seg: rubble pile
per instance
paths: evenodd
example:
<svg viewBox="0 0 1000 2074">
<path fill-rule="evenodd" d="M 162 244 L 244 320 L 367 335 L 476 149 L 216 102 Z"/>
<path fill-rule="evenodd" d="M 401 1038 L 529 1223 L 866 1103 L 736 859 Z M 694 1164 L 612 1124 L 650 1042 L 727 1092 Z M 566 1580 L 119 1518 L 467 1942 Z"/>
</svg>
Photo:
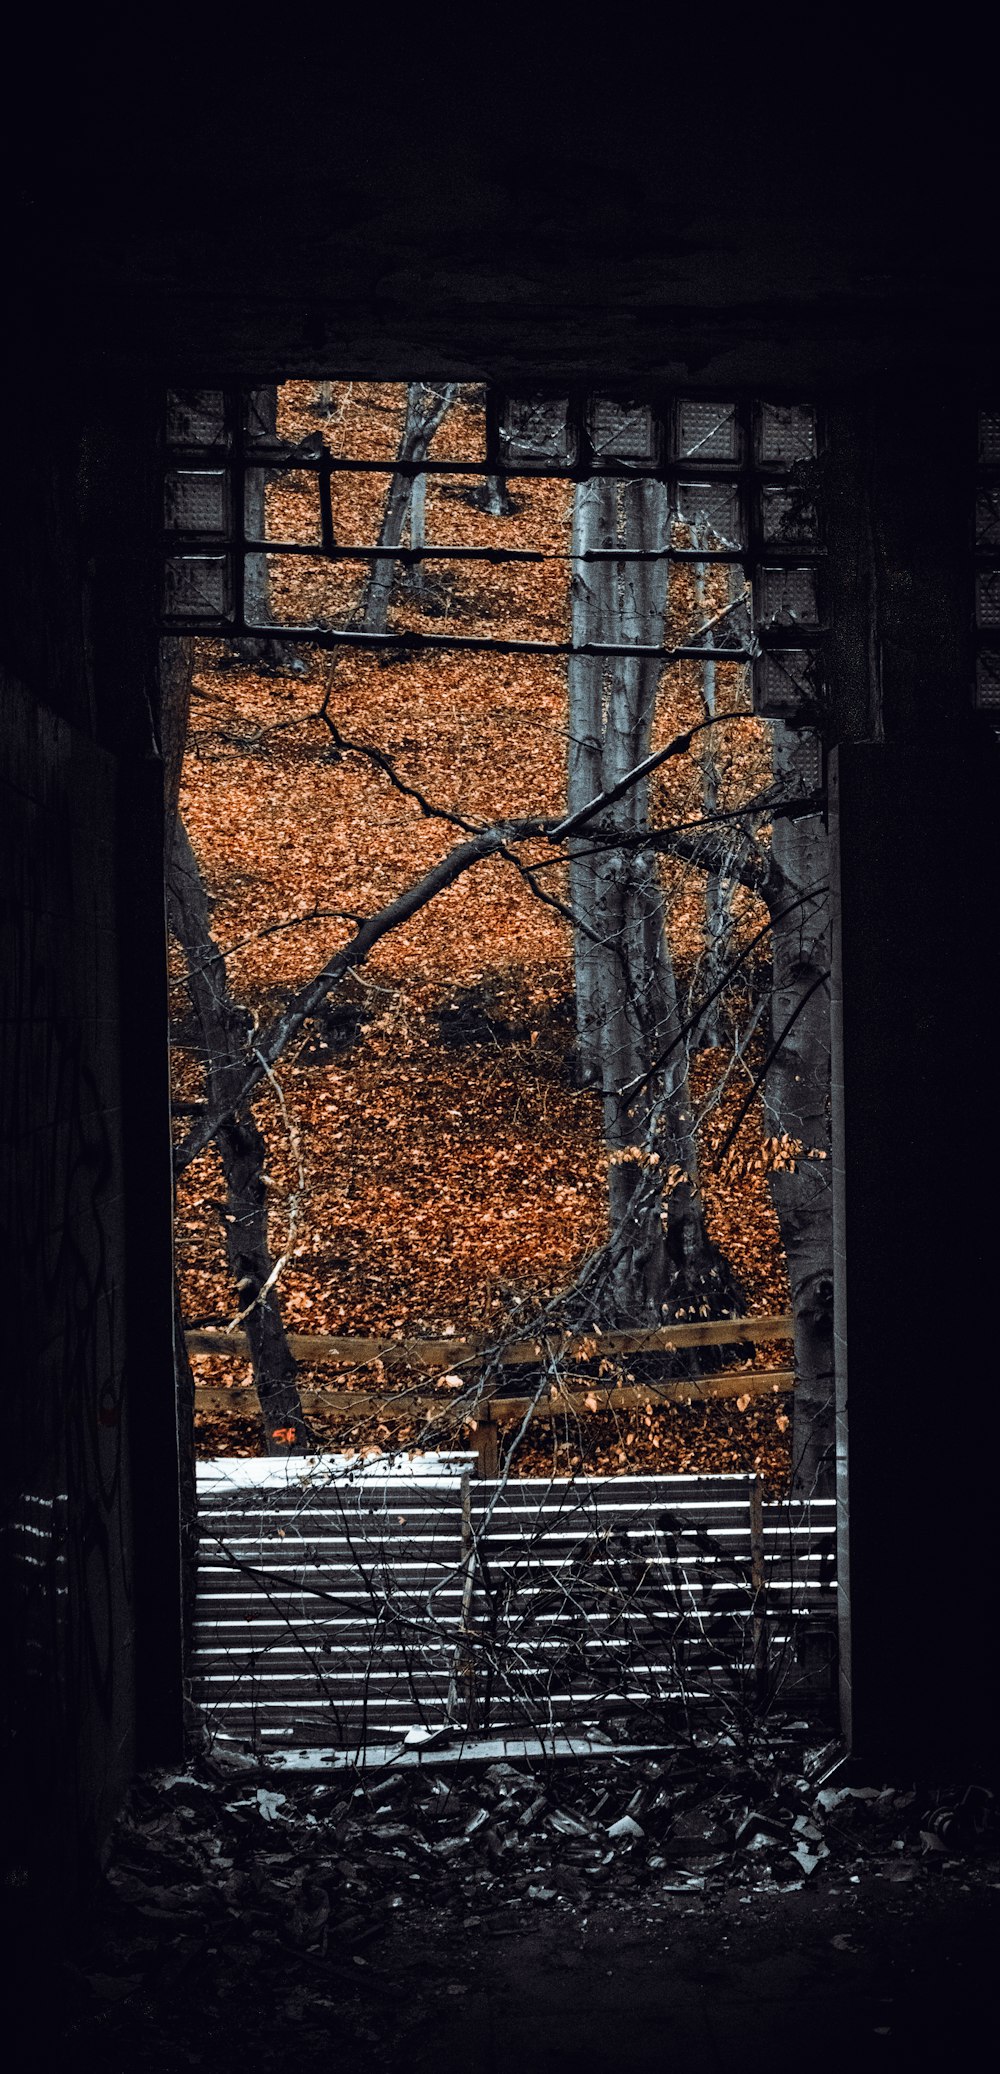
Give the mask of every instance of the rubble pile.
<svg viewBox="0 0 1000 2074">
<path fill-rule="evenodd" d="M 802 1752 L 798 1771 L 717 1748 L 700 1753 L 689 1746 L 651 1757 L 615 1756 L 596 1762 L 511 1763 L 328 1774 L 321 1783 L 262 1781 L 251 1759 L 199 1760 L 182 1776 L 148 1778 L 137 1786 L 121 1823 L 107 1881 L 113 1897 L 150 1922 L 181 1925 L 222 1935 L 234 1917 L 265 1930 L 292 1950 L 353 1955 L 375 1939 L 385 1918 L 400 1911 L 446 1908 L 461 1913 L 547 1904 L 583 1911 L 597 1901 L 647 1913 L 669 1897 L 736 1885 L 758 1892 L 801 1885 L 823 1867 L 838 1878 L 876 1869 L 897 1883 L 960 1867 L 992 1835 L 993 1801 L 988 1789 L 973 1787 L 930 1805 L 916 1790 L 815 1784 L 822 1752 Z"/>
<path fill-rule="evenodd" d="M 837 1784 L 834 1753 L 788 1737 L 750 1750 L 717 1736 L 640 1755 L 612 1749 L 598 1758 L 478 1762 L 434 1752 L 413 1763 L 290 1778 L 237 1750 L 193 1759 L 185 1773 L 148 1775 L 137 1783 L 120 1823 L 85 1945 L 69 1970 L 68 2007 L 59 2033 L 78 2070 L 141 2063 L 149 2074 L 189 2064 L 225 2074 L 285 2067 L 292 2039 L 300 2066 L 325 2064 L 333 2030 L 345 2069 L 422 2067 L 444 2010 L 472 2004 L 520 1967 L 600 1966 L 600 1979 L 669 1951 L 719 1954 L 783 1937 L 784 1910 L 804 1910 L 831 1963 L 856 1966 L 873 1905 L 879 1922 L 934 1911 L 949 1895 L 970 1905 L 999 1879 L 992 1795 L 976 1785 L 948 1794 Z"/>
</svg>

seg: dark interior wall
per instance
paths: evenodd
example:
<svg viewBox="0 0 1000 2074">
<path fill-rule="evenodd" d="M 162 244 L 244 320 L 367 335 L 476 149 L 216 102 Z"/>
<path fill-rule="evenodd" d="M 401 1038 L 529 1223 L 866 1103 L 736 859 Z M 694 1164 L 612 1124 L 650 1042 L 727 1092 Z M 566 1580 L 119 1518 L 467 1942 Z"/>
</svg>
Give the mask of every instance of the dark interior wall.
<svg viewBox="0 0 1000 2074">
<path fill-rule="evenodd" d="M 988 1449 L 981 1384 L 994 1357 L 984 1292 L 997 1234 L 978 1088 L 996 889 L 993 749 L 969 719 L 966 493 L 949 458 L 967 435 L 975 391 L 993 383 L 998 290 L 992 231 L 992 127 L 976 119 L 974 83 L 950 99 L 943 61 L 917 83 L 864 48 L 864 87 L 808 71 L 683 49 L 633 51 L 623 71 L 574 65 L 564 46 L 479 52 L 462 75 L 433 47 L 364 52 L 299 43 L 165 39 L 161 80 L 138 62 L 126 86 L 90 24 L 79 69 L 44 52 L 47 130 L 7 128 L 8 400 L 0 554 L 0 660 L 6 669 L 2 776 L 11 940 L 0 1041 L 5 1105 L 4 1229 L 17 1297 L 5 1314 L 17 1400 L 13 1574 L 26 1693 L 20 1750 L 36 1863 L 89 1860 L 132 1763 L 175 1753 L 179 1723 L 176 1492 L 172 1389 L 160 796 L 151 623 L 156 395 L 162 383 L 312 373 L 542 375 L 813 392 L 828 398 L 848 463 L 835 495 L 840 879 L 842 1318 L 849 1371 L 852 1621 L 846 1658 L 860 1755 L 947 1764 L 992 1732 L 984 1688 L 995 1569 L 968 1502 Z M 907 411 L 883 437 L 881 416 L 902 389 Z M 950 1564 L 961 1566 L 964 1613 L 956 1628 Z M 942 1422 L 942 1376 L 964 1411 Z M 933 475 L 917 465 L 930 431 Z"/>
<path fill-rule="evenodd" d="M 178 1755 L 176 1440 L 172 1407 L 169 1178 L 161 860 L 161 776 L 153 734 L 149 578 L 150 431 L 142 399 L 106 398 L 80 383 L 71 398 L 22 382 L 20 425 L 8 435 L 0 571 L 0 823 L 3 901 L 0 1031 L 2 1154 L 0 1233 L 10 1295 L 4 1307 L 5 1444 L 4 1448 L 5 1772 L 12 1784 L 5 1827 L 11 1854 L 7 1892 L 21 1931 L 52 1924 L 92 1871 L 126 1781 L 143 1755 Z"/>
<path fill-rule="evenodd" d="M 842 1705 L 854 1748 L 868 1767 L 897 1772 L 905 1755 L 937 1773 L 989 1772 L 997 1766 L 997 1665 L 988 1637 L 997 1578 L 993 1476 L 998 1436 L 997 1396 L 988 1383 L 994 1342 L 1000 1128 L 990 1092 L 998 973 L 995 914 L 1000 883 L 1000 752 L 993 727 L 972 709 L 971 515 L 975 499 L 976 384 L 880 382 L 830 423 L 837 456 L 830 532 L 835 750 L 831 758 L 831 827 L 835 847 L 836 1201 Z"/>
</svg>

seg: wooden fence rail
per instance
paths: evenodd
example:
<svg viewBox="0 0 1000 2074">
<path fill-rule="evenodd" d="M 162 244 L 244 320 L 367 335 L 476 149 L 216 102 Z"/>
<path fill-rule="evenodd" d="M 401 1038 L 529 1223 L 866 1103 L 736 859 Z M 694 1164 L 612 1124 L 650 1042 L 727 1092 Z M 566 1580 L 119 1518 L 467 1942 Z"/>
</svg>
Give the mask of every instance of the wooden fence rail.
<svg viewBox="0 0 1000 2074">
<path fill-rule="evenodd" d="M 706 1377 L 633 1385 L 609 1385 L 598 1380 L 550 1386 L 544 1393 L 496 1395 L 466 1412 L 464 1422 L 472 1422 L 480 1476 L 497 1475 L 500 1428 L 527 1417 L 545 1418 L 559 1412 L 587 1413 L 630 1410 L 659 1404 L 755 1397 L 792 1391 L 795 1382 L 794 1369 L 760 1371 L 732 1370 Z M 682 1347 L 770 1342 L 794 1337 L 794 1321 L 789 1315 L 684 1323 L 645 1331 L 565 1334 L 545 1339 L 516 1341 L 504 1349 L 498 1363 L 504 1368 L 535 1363 L 546 1356 L 592 1358 Z M 289 1334 L 290 1349 L 298 1361 L 360 1365 L 380 1360 L 385 1367 L 454 1370 L 481 1361 L 486 1343 L 451 1339 L 391 1341 L 371 1338 Z M 450 1402 L 442 1393 L 394 1392 L 306 1387 L 299 1391 L 304 1411 L 345 1419 L 378 1412 L 431 1418 L 447 1416 Z M 196 1383 L 196 1409 L 216 1412 L 249 1409 L 253 1386 L 220 1387 Z M 189 1353 L 248 1355 L 246 1334 L 193 1330 L 185 1335 Z M 461 1420 L 464 1407 L 457 1402 L 454 1413 Z"/>
<path fill-rule="evenodd" d="M 795 1322 L 790 1315 L 685 1322 L 636 1331 L 600 1331 L 595 1328 L 521 1339 L 507 1344 L 495 1358 L 501 1367 L 529 1365 L 549 1356 L 588 1358 L 682 1348 L 792 1340 Z M 292 1357 L 304 1364 L 366 1365 L 381 1360 L 385 1366 L 451 1370 L 480 1362 L 491 1344 L 486 1339 L 428 1338 L 393 1338 L 291 1334 L 287 1338 Z M 250 1346 L 245 1332 L 195 1328 L 184 1334 L 189 1352 L 204 1355 L 219 1354 L 248 1356 Z"/>
</svg>

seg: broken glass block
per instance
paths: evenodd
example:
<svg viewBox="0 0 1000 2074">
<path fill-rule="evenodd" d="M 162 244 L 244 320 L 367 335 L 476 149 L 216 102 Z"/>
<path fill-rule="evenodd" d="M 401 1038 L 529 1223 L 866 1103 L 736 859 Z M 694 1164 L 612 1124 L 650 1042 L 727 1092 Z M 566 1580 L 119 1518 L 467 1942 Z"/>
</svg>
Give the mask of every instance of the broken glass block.
<svg viewBox="0 0 1000 2074">
<path fill-rule="evenodd" d="M 742 542 L 743 532 L 740 515 L 740 499 L 736 484 L 717 481 L 708 484 L 682 483 L 677 485 L 677 518 L 691 528 L 696 537 L 692 545 L 720 546 L 724 545 L 737 546 Z"/>
<path fill-rule="evenodd" d="M 706 604 L 704 623 L 695 626 L 685 638 L 685 646 L 697 649 L 735 651 L 749 655 L 752 632 L 752 622 L 749 596 L 745 591 L 720 610 L 714 610 Z"/>
<path fill-rule="evenodd" d="M 167 396 L 166 423 L 166 440 L 170 446 L 228 446 L 229 438 L 225 423 L 225 401 L 223 390 L 171 390 Z"/>
<path fill-rule="evenodd" d="M 589 409 L 589 431 L 595 464 L 602 461 L 627 461 L 639 466 L 655 467 L 657 458 L 657 426 L 651 407 L 647 404 L 625 403 L 612 398 L 598 397 L 592 398 Z"/>
<path fill-rule="evenodd" d="M 760 407 L 757 428 L 757 461 L 764 466 L 791 467 L 796 463 L 813 458 L 816 453 L 816 426 L 814 410 L 808 406 L 763 403 Z"/>
<path fill-rule="evenodd" d="M 1000 711 L 1000 651 L 985 650 L 977 657 L 976 680 L 976 705 L 979 710 Z"/>
<path fill-rule="evenodd" d="M 757 657 L 754 667 L 754 711 L 763 718 L 790 719 L 813 706 L 816 700 L 817 684 L 816 679 L 817 659 L 811 651 L 799 649 L 767 649 Z"/>
<path fill-rule="evenodd" d="M 246 439 L 249 444 L 273 442 L 276 438 L 277 420 L 277 388 L 273 384 L 265 387 L 246 391 L 244 397 L 244 427 Z"/>
<path fill-rule="evenodd" d="M 164 597 L 164 610 L 166 618 L 210 620 L 227 618 L 231 611 L 231 588 L 229 560 L 225 554 L 168 557 L 165 564 Z"/>
<path fill-rule="evenodd" d="M 818 624 L 818 612 L 815 571 L 810 568 L 765 568 L 758 570 L 757 587 L 757 614 L 759 623 L 766 625 L 797 625 L 814 626 Z"/>
<path fill-rule="evenodd" d="M 224 470 L 178 470 L 170 470 L 164 478 L 164 524 L 169 530 L 187 533 L 224 533 L 227 529 L 228 503 L 226 474 Z"/>
<path fill-rule="evenodd" d="M 574 431 L 569 421 L 569 398 L 527 397 L 507 397 L 503 405 L 500 428 L 500 440 L 503 459 L 509 467 L 544 466 L 549 469 L 571 467 L 575 459 L 576 445 Z"/>
<path fill-rule="evenodd" d="M 989 466 L 1000 466 L 1000 411 L 984 410 L 978 414 L 978 454 L 980 463 Z"/>
<path fill-rule="evenodd" d="M 1000 488 L 980 488 L 976 502 L 975 542 L 979 548 L 1000 547 Z"/>
<path fill-rule="evenodd" d="M 739 453 L 739 430 L 735 404 L 693 399 L 681 399 L 677 405 L 676 428 L 676 448 L 679 459 L 735 461 Z"/>
<path fill-rule="evenodd" d="M 774 545 L 804 546 L 814 543 L 819 537 L 818 511 L 814 499 L 796 486 L 764 485 L 761 490 L 761 523 L 764 542 Z"/>
<path fill-rule="evenodd" d="M 979 570 L 976 581 L 976 619 L 979 626 L 992 628 L 1000 626 L 1000 569 Z"/>
</svg>

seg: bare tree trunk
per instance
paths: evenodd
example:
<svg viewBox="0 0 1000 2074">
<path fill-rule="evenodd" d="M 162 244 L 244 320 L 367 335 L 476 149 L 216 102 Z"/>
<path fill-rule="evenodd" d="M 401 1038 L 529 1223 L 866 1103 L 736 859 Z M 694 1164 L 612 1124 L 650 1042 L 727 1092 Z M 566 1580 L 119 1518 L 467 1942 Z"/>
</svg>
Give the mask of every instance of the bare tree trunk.
<svg viewBox="0 0 1000 2074">
<path fill-rule="evenodd" d="M 426 476 L 419 475 L 412 478 L 409 513 L 409 536 L 410 546 L 415 549 L 423 549 L 426 539 L 425 523 L 426 505 Z M 426 593 L 426 571 L 423 561 L 416 561 L 410 569 L 409 580 L 411 594 L 422 603 Z"/>
<path fill-rule="evenodd" d="M 299 1452 L 313 1440 L 302 1410 L 296 1382 L 297 1365 L 289 1349 L 272 1274 L 274 1265 L 269 1246 L 265 1145 L 248 1104 L 226 1118 L 215 1133 L 226 1185 L 226 1253 L 245 1321 L 268 1454 L 288 1453 L 288 1444 L 275 1438 L 276 1432 L 293 1432 L 292 1449 Z M 171 930 L 184 952 L 190 1001 L 200 1030 L 207 1102 L 212 1109 L 229 1101 L 244 1079 L 251 1024 L 249 1014 L 231 999 L 224 960 L 211 934 L 209 906 L 199 867 L 182 821 L 178 818 L 168 886 L 168 912 Z"/>
<path fill-rule="evenodd" d="M 821 813 L 775 819 L 771 854 L 777 877 L 771 900 L 773 961 L 772 1028 L 776 1051 L 767 1074 L 765 1105 L 769 1135 L 792 1139 L 822 1158 L 799 1157 L 792 1169 L 773 1172 L 771 1186 L 790 1278 L 795 1324 L 796 1385 L 793 1426 L 793 1478 L 796 1491 L 828 1494 L 833 1487 L 832 1213 L 829 1106 L 830 1084 L 830 926 L 827 834 Z M 815 735 L 773 722 L 774 771 L 782 797 L 815 794 L 818 747 Z"/>
<path fill-rule="evenodd" d="M 194 1416 L 196 1407 L 194 1379 L 185 1339 L 176 1270 L 174 1276 L 173 1320 L 180 1501 L 180 1547 L 183 1644 L 186 1657 L 194 1643 L 194 1610 L 197 1588 L 199 1533 Z"/>
<path fill-rule="evenodd" d="M 605 789 L 603 777 L 604 710 L 606 663 L 602 657 L 571 656 L 568 671 L 568 739 L 567 812 L 575 814 Z M 578 1079 L 582 1085 L 602 1085 L 601 970 L 609 955 L 608 946 L 579 928 L 574 936 Z M 572 638 L 574 645 L 611 640 L 615 621 L 609 564 L 596 564 L 574 559 L 572 566 Z M 614 485 L 599 479 L 582 482 L 574 493 L 573 544 L 575 558 L 588 550 L 613 546 L 617 533 Z M 600 875 L 592 828 L 581 839 L 568 843 L 570 902 L 574 914 L 597 929 Z"/>
<path fill-rule="evenodd" d="M 634 842 L 618 844 L 614 838 L 638 835 L 648 820 L 648 783 L 638 783 L 600 817 L 589 836 L 570 846 L 571 905 L 590 933 L 578 928 L 575 952 L 580 1077 L 603 1092 L 605 1137 L 612 1154 L 609 1172 L 609 1209 L 612 1238 L 610 1300 L 615 1324 L 651 1324 L 694 1307 L 727 1308 L 736 1297 L 731 1275 L 707 1234 L 701 1196 L 677 988 L 668 945 L 656 853 Z M 669 514 L 666 488 L 657 483 L 596 482 L 583 483 L 577 493 L 574 528 L 574 639 L 661 644 L 666 610 L 666 558 L 637 562 L 580 560 L 587 549 L 618 546 L 652 554 L 666 545 Z M 655 659 L 574 657 L 569 670 L 569 811 L 618 782 L 648 754 L 661 667 Z M 664 1191 L 661 1180 L 672 1170 L 682 1178 Z"/>
<path fill-rule="evenodd" d="M 164 768 L 164 824 L 165 870 L 170 867 L 189 724 L 195 643 L 190 637 L 168 637 L 161 639 L 159 651 L 160 723 L 160 742 Z"/>
<path fill-rule="evenodd" d="M 415 382 L 408 390 L 406 422 L 397 455 L 397 461 L 412 464 L 425 459 L 434 435 L 458 393 L 458 384 L 448 384 L 439 390 Z M 366 632 L 384 633 L 387 629 L 388 613 L 398 565 L 392 556 L 383 559 L 374 558 L 366 591 L 362 623 Z M 410 515 L 414 487 L 424 479 L 397 472 L 391 477 L 378 544 L 382 548 L 400 547 L 407 519 Z"/>
<path fill-rule="evenodd" d="M 266 1147 L 248 1104 L 234 1101 L 245 1080 L 250 1017 L 230 996 L 224 960 L 212 938 L 209 905 L 198 863 L 176 810 L 190 691 L 192 644 L 164 644 L 164 708 L 169 718 L 168 813 L 174 832 L 167 884 L 169 924 L 185 955 L 192 1006 L 201 1031 L 208 1110 L 231 1108 L 215 1133 L 227 1189 L 226 1251 L 245 1319 L 268 1454 L 290 1451 L 274 1434 L 292 1430 L 294 1451 L 313 1442 L 297 1390 L 297 1368 L 284 1331 L 268 1239 Z M 421 460 L 457 391 L 457 384 L 436 392 L 416 383 L 410 388 L 400 459 Z M 408 514 L 421 542 L 424 478 L 397 474 L 391 478 L 379 545 L 399 545 Z M 371 630 L 384 631 L 396 564 L 374 561 L 363 608 L 364 625 Z M 248 556 L 248 609 L 252 617 L 267 617 L 267 573 L 264 555 Z M 264 538 L 264 473 L 252 470 L 254 502 L 246 514 L 250 537 Z M 255 392 L 258 428 L 273 435 L 276 427 L 276 391 Z M 268 643 L 245 644 L 259 661 Z"/>
<path fill-rule="evenodd" d="M 722 982 L 726 968 L 732 924 L 731 897 L 732 879 L 722 870 L 709 872 L 705 888 L 705 954 L 699 975 L 699 985 L 709 1004 L 691 1039 L 696 1048 L 715 1048 L 725 1041 Z M 713 729 L 704 734 L 699 759 L 702 775 L 702 794 L 705 817 L 710 820 L 718 811 L 720 776 Z M 717 709 L 715 661 L 708 657 L 701 665 L 701 686 L 706 718 L 715 718 Z M 692 564 L 699 623 L 710 615 L 706 563 Z M 741 569 L 727 570 L 730 603 L 733 599 L 734 579 L 742 591 L 745 580 Z"/>
<path fill-rule="evenodd" d="M 249 392 L 250 435 L 243 491 L 243 516 L 246 539 L 262 541 L 267 539 L 266 484 L 282 473 L 254 465 L 253 440 L 277 440 L 278 391 L 274 383 Z M 275 634 L 246 634 L 231 640 L 230 651 L 241 661 L 261 670 L 304 675 L 304 667 L 293 645 Z M 250 626 L 266 624 L 271 619 L 270 570 L 266 551 L 248 552 L 244 560 L 244 613 Z"/>
</svg>

